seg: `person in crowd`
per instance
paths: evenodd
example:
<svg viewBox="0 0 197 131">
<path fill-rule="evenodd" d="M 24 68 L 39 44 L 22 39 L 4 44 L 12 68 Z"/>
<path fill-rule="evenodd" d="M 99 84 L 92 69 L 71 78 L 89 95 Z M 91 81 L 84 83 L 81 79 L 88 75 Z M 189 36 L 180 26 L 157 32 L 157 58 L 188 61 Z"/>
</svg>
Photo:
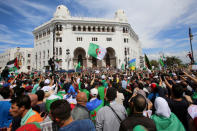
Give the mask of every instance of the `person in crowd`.
<svg viewBox="0 0 197 131">
<path fill-rule="evenodd" d="M 8 88 L 10 87 L 3 87 L 2 89 L 1 87 L 0 93 L 2 96 L 4 100 L 1 100 L 0 103 L 0 128 L 6 127 L 10 127 L 9 126 L 11 123 L 13 118 L 12 117 L 9 112 L 9 110 L 11 106 L 10 99 L 11 101 L 12 94 L 11 89 Z"/>
<path fill-rule="evenodd" d="M 47 104 L 42 100 L 44 100 L 45 92 L 42 90 L 38 90 L 38 92 L 37 90 L 35 94 L 38 96 L 38 102 L 36 103 L 39 107 L 39 112 L 40 110 L 39 114 L 40 113 L 46 112 L 46 108 L 45 104 Z"/>
<path fill-rule="evenodd" d="M 73 120 L 78 120 L 87 119 L 91 119 L 90 114 L 90 113 L 87 108 L 86 105 L 86 104 L 88 100 L 87 99 L 86 93 L 82 92 L 78 93 L 76 98 L 77 104 L 74 109 L 73 109 L 71 113 Z"/>
<path fill-rule="evenodd" d="M 121 121 L 123 121 L 127 116 L 126 110 L 125 109 L 123 105 L 117 103 L 115 100 L 117 96 L 117 90 L 114 88 L 112 87 L 107 89 L 106 96 L 107 101 L 109 101 L 109 106 L 105 106 L 100 109 L 97 113 L 96 118 L 96 130 L 99 131 L 108 131 L 112 130 L 114 131 L 118 131 L 120 126 Z"/>
<path fill-rule="evenodd" d="M 91 119 L 95 122 L 96 115 L 98 111 L 103 105 L 102 104 L 102 100 L 99 100 L 98 97 L 98 89 L 96 88 L 94 88 L 90 90 L 90 94 L 91 98 L 89 102 L 87 102 L 86 106 L 88 110 L 89 110 L 91 115 Z"/>
<path fill-rule="evenodd" d="M 93 123 L 90 119 L 78 120 L 74 121 L 72 118 L 71 113 L 71 109 L 69 103 L 65 100 L 57 100 L 51 104 L 50 111 L 50 115 L 52 120 L 56 122 L 60 127 L 59 131 L 95 131 L 95 128 Z"/>
<path fill-rule="evenodd" d="M 187 109 L 188 109 L 189 105 L 188 101 L 183 96 L 183 91 L 184 93 L 182 85 L 179 83 L 180 84 L 175 84 L 171 85 L 166 81 L 167 86 L 171 89 L 172 94 L 172 98 L 167 97 L 163 97 L 166 99 L 171 110 L 178 118 L 182 123 L 187 131 L 188 127 L 188 121 L 189 121 Z"/>
<path fill-rule="evenodd" d="M 31 101 L 29 97 L 30 96 L 24 95 L 22 96 L 20 96 L 12 99 L 11 102 L 12 104 L 10 110 L 11 115 L 14 117 L 20 116 L 22 118 L 21 121 L 20 125 L 22 126 L 22 125 L 32 122 L 42 122 L 43 120 L 37 112 L 32 110 L 31 105 Z"/>
<path fill-rule="evenodd" d="M 150 131 L 156 131 L 156 126 L 154 122 L 154 121 L 147 117 L 143 116 L 143 112 L 146 108 L 147 105 L 146 100 L 144 96 L 140 94 L 138 94 L 132 98 L 130 104 L 132 112 L 131 116 L 127 118 L 123 121 L 121 122 L 120 129 L 118 130 L 123 131 L 131 130 L 137 125 L 141 125 L 148 129 Z"/>
<path fill-rule="evenodd" d="M 161 97 L 157 97 L 155 100 L 154 105 L 156 110 L 154 115 L 151 116 L 151 119 L 153 119 L 156 125 L 157 131 L 166 130 L 181 131 L 185 131 L 184 127 L 183 125 L 174 113 L 172 112 L 171 111 L 166 100 L 165 99 Z"/>
</svg>

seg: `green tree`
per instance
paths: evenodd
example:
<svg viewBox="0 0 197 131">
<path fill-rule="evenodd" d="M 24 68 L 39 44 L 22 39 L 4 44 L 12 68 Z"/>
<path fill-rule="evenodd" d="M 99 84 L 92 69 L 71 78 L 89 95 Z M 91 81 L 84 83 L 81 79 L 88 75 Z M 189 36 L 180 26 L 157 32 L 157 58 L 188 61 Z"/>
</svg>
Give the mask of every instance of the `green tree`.
<svg viewBox="0 0 197 131">
<path fill-rule="evenodd" d="M 180 66 L 182 63 L 182 62 L 178 57 L 174 56 L 169 56 L 165 58 L 167 59 L 163 62 L 169 67 L 176 66 L 176 65 Z"/>
<path fill-rule="evenodd" d="M 158 61 L 154 60 L 152 60 L 151 59 L 150 64 L 156 68 L 160 67 L 159 66 L 159 65 Z"/>
</svg>

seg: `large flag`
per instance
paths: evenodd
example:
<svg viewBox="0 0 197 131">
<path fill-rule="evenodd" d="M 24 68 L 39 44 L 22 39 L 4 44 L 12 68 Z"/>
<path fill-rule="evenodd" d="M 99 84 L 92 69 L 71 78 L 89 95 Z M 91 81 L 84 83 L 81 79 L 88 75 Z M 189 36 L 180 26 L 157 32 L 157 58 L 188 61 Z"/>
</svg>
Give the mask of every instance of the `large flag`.
<svg viewBox="0 0 197 131">
<path fill-rule="evenodd" d="M 160 58 L 159 62 L 162 67 L 164 67 L 164 64 L 163 59 Z"/>
<path fill-rule="evenodd" d="M 129 66 L 131 70 L 135 70 L 136 66 L 136 58 L 133 59 L 128 62 L 129 64 Z"/>
<path fill-rule="evenodd" d="M 145 53 L 145 63 L 148 69 L 152 70 L 152 67 L 147 56 L 146 55 Z"/>
<path fill-rule="evenodd" d="M 106 49 L 101 47 L 100 46 L 93 43 L 90 43 L 88 51 L 88 54 L 92 56 L 93 57 L 98 58 L 96 59 L 102 60 L 106 53 Z"/>
<path fill-rule="evenodd" d="M 17 56 L 16 58 L 8 62 L 7 61 L 7 66 L 9 69 L 9 71 L 14 71 L 18 70 L 19 66 L 18 65 Z"/>
</svg>

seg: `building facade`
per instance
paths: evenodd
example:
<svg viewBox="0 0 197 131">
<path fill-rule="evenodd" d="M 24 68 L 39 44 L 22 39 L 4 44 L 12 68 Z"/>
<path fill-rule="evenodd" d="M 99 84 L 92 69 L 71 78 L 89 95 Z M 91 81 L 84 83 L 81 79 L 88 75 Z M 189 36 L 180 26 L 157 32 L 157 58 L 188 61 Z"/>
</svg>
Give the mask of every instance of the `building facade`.
<svg viewBox="0 0 197 131">
<path fill-rule="evenodd" d="M 118 68 L 120 68 L 122 64 L 127 65 L 129 60 L 136 58 L 136 66 L 139 67 L 140 65 L 140 57 L 142 54 L 141 44 L 137 35 L 133 30 L 127 20 L 127 18 L 123 10 L 119 10 L 115 13 L 115 17 L 112 19 L 94 18 L 90 18 L 72 17 L 68 9 L 63 5 L 59 5 L 56 10 L 52 19 L 34 29 L 33 33 L 34 37 L 33 64 L 33 68 L 37 70 L 42 70 L 48 66 L 48 60 L 53 57 L 56 59 L 60 60 L 59 65 L 59 69 L 73 69 L 79 61 L 84 68 L 91 67 L 104 67 L 108 66 Z M 104 48 L 106 48 L 107 52 L 103 60 L 98 60 L 88 55 L 88 48 L 90 43 L 96 44 Z"/>
<path fill-rule="evenodd" d="M 0 69 L 3 70 L 7 63 L 8 62 L 16 58 L 17 56 L 19 66 L 20 68 L 20 72 L 25 72 L 32 71 L 32 62 L 33 64 L 32 60 L 33 60 L 32 58 L 33 48 L 24 48 L 16 47 L 18 48 L 14 48 L 8 49 L 3 53 L 0 54 Z"/>
</svg>

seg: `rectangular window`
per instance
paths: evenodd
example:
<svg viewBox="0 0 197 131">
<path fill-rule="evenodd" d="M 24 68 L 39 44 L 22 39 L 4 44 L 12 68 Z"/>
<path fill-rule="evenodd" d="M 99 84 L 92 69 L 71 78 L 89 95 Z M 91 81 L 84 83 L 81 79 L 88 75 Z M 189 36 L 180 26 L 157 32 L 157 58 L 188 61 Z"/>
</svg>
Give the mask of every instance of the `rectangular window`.
<svg viewBox="0 0 197 131">
<path fill-rule="evenodd" d="M 56 42 L 62 42 L 62 37 L 57 37 L 56 40 Z"/>
<path fill-rule="evenodd" d="M 27 63 L 30 64 L 31 60 L 28 60 Z"/>
<path fill-rule="evenodd" d="M 27 66 L 27 69 L 30 70 L 31 66 Z"/>
<path fill-rule="evenodd" d="M 40 32 L 39 37 L 40 38 L 42 38 L 42 34 Z"/>
<path fill-rule="evenodd" d="M 92 37 L 92 41 L 98 41 L 98 38 L 96 37 Z"/>
<path fill-rule="evenodd" d="M 82 37 L 77 37 L 77 41 L 82 41 Z"/>
<path fill-rule="evenodd" d="M 56 48 L 56 55 L 58 55 L 58 48 Z"/>
<path fill-rule="evenodd" d="M 128 38 L 124 38 L 124 43 L 128 43 Z"/>
<path fill-rule="evenodd" d="M 106 38 L 106 41 L 112 41 L 112 38 Z"/>
<path fill-rule="evenodd" d="M 50 33 L 50 29 L 47 29 L 47 35 L 51 34 Z"/>
</svg>

